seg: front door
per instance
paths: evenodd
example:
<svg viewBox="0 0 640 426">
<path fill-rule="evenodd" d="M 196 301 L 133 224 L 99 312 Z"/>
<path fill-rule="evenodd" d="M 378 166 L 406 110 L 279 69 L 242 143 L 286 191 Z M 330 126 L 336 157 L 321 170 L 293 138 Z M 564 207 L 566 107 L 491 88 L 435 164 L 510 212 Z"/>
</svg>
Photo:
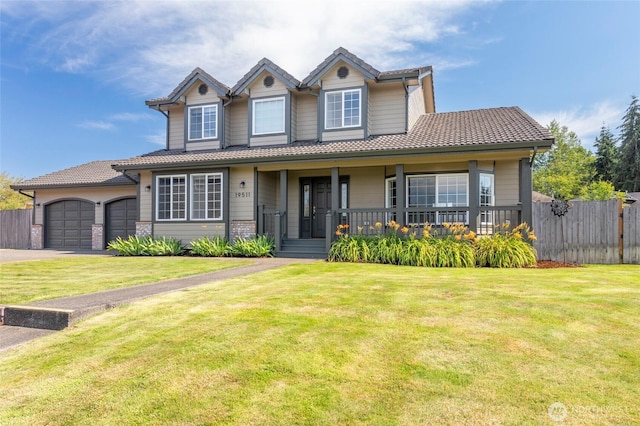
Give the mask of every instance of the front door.
<svg viewBox="0 0 640 426">
<path fill-rule="evenodd" d="M 331 179 L 327 177 L 323 178 L 306 178 L 301 180 L 301 210 L 301 217 L 300 238 L 325 238 L 326 234 L 326 213 L 331 210 Z"/>
</svg>

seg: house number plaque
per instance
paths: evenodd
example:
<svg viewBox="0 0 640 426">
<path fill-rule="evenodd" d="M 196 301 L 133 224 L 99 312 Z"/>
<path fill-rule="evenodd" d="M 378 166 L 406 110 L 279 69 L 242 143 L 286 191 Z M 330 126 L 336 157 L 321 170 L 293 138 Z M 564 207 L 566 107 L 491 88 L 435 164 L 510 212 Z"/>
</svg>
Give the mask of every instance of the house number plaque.
<svg viewBox="0 0 640 426">
<path fill-rule="evenodd" d="M 251 192 L 249 191 L 245 192 L 235 192 L 235 198 L 250 198 L 251 196 Z"/>
</svg>

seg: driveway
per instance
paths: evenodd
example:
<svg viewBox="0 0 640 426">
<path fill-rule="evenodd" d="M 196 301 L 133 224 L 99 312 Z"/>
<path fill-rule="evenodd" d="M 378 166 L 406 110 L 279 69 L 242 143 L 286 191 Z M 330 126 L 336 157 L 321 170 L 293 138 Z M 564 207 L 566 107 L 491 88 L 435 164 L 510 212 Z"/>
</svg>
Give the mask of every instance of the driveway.
<svg viewBox="0 0 640 426">
<path fill-rule="evenodd" d="M 91 250 L 81 251 L 55 250 L 46 249 L 44 250 L 4 249 L 0 249 L 0 263 L 5 262 L 36 260 L 65 257 L 82 255 L 105 256 L 113 256 L 106 251 L 89 251 Z"/>
</svg>

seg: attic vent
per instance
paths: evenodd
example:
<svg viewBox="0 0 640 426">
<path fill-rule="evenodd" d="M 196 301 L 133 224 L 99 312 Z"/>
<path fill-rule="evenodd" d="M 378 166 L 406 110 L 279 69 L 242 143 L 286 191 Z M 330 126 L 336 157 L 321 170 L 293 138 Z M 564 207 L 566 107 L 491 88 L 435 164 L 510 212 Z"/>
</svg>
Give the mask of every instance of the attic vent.
<svg viewBox="0 0 640 426">
<path fill-rule="evenodd" d="M 345 66 L 341 66 L 337 71 L 337 76 L 341 79 L 342 79 L 346 78 L 349 74 L 349 69 Z"/>
<path fill-rule="evenodd" d="M 199 94 L 202 95 L 206 95 L 208 92 L 208 86 L 205 84 L 201 84 L 198 89 Z"/>
<path fill-rule="evenodd" d="M 273 77 L 269 75 L 264 78 L 263 83 L 265 87 L 269 87 L 273 86 L 274 82 L 274 78 Z"/>
</svg>

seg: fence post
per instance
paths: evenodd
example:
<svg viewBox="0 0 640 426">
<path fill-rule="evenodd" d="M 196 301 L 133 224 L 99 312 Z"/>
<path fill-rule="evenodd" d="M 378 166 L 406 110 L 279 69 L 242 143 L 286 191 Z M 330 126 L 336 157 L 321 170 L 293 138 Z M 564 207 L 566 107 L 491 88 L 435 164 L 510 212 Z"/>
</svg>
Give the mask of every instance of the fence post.
<svg viewBox="0 0 640 426">
<path fill-rule="evenodd" d="M 618 243 L 619 263 L 622 264 L 624 263 L 624 216 L 622 199 L 618 198 Z"/>
</svg>

